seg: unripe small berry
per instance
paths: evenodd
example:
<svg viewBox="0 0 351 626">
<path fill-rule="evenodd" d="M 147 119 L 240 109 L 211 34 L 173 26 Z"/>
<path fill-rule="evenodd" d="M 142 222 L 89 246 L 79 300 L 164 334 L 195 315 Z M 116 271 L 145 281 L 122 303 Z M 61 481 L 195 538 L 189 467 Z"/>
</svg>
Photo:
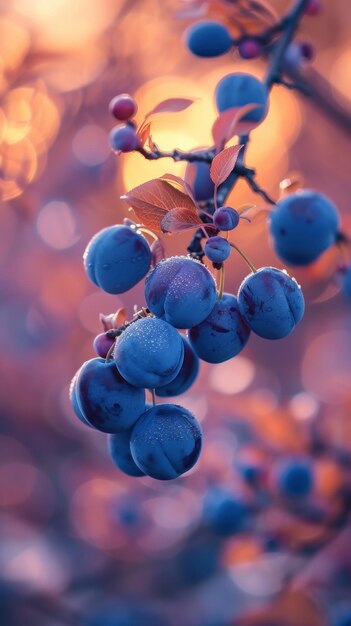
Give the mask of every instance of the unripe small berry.
<svg viewBox="0 0 351 626">
<path fill-rule="evenodd" d="M 110 135 L 110 142 L 112 147 L 115 151 L 130 152 L 138 148 L 140 144 L 139 139 L 133 126 L 129 124 L 123 125 L 118 125 L 112 128 Z"/>
<path fill-rule="evenodd" d="M 213 215 L 213 222 L 217 229 L 223 231 L 229 231 L 237 227 L 239 223 L 240 217 L 239 213 L 234 209 L 230 207 L 224 206 L 224 207 L 217 208 Z"/>
<path fill-rule="evenodd" d="M 220 236 L 214 236 L 207 240 L 204 247 L 204 251 L 209 260 L 216 263 L 221 263 L 225 261 L 230 255 L 231 247 L 227 240 Z"/>
<path fill-rule="evenodd" d="M 238 49 L 239 55 L 244 59 L 252 59 L 256 58 L 261 55 L 262 51 L 262 47 L 260 43 L 256 40 L 252 38 L 244 38 L 239 44 Z"/>
<path fill-rule="evenodd" d="M 115 342 L 115 339 L 108 336 L 107 332 L 99 334 L 95 337 L 93 343 L 93 347 L 96 354 L 102 358 L 106 358 L 107 354 L 109 350 Z"/>
<path fill-rule="evenodd" d="M 137 105 L 134 99 L 128 94 L 121 94 L 116 96 L 110 101 L 109 108 L 110 113 L 117 119 L 121 121 L 126 121 L 136 115 L 137 109 Z"/>
</svg>

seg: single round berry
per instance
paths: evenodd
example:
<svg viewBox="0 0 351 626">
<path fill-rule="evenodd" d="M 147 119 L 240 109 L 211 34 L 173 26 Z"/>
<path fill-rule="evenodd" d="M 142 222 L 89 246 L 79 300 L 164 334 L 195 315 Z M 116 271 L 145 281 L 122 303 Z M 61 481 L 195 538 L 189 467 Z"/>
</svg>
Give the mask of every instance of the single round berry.
<svg viewBox="0 0 351 626">
<path fill-rule="evenodd" d="M 158 387 L 155 390 L 157 396 L 162 397 L 166 397 L 177 396 L 183 393 L 189 389 L 197 377 L 199 369 L 199 360 L 188 341 L 185 337 L 181 336 L 184 347 L 184 358 L 183 363 L 179 372 L 175 378 L 171 382 L 164 386 Z"/>
<path fill-rule="evenodd" d="M 227 28 L 219 22 L 213 21 L 201 21 L 191 26 L 187 31 L 185 36 L 188 49 L 195 55 L 201 57 L 216 57 L 226 53 L 230 50 L 233 44 L 231 36 Z"/>
<path fill-rule="evenodd" d="M 214 236 L 208 239 L 207 239 L 204 247 L 204 251 L 208 259 L 215 263 L 221 263 L 225 261 L 229 257 L 231 250 L 231 246 L 227 240 L 220 236 Z"/>
<path fill-rule="evenodd" d="M 335 243 L 339 227 L 339 215 L 336 207 L 327 197 L 320 193 L 309 190 L 305 190 L 287 196 L 280 201 L 270 215 L 270 231 L 272 235 L 275 249 L 279 257 L 291 265 L 302 266 L 307 265 L 314 261 L 326 250 Z"/>
<path fill-rule="evenodd" d="M 108 435 L 108 449 L 111 457 L 114 463 L 121 471 L 130 476 L 138 477 L 146 475 L 135 463 L 130 452 L 130 446 L 131 430 L 121 433 Z"/>
<path fill-rule="evenodd" d="M 309 459 L 299 458 L 288 458 L 279 461 L 274 469 L 274 476 L 277 487 L 280 493 L 287 498 L 298 499 L 306 498 L 312 492 L 314 481 L 312 464 Z"/>
<path fill-rule="evenodd" d="M 131 385 L 152 389 L 170 383 L 178 374 L 182 366 L 184 355 L 184 346 L 180 335 L 171 325 L 157 318 L 148 317 L 140 319 L 126 328 L 116 342 L 114 353 L 115 364 L 122 375 Z"/>
<path fill-rule="evenodd" d="M 205 162 L 195 162 L 191 163 L 188 163 L 185 173 L 185 180 L 191 186 L 195 199 L 200 202 L 213 198 L 215 186 L 210 176 L 210 164 Z"/>
<path fill-rule="evenodd" d="M 297 324 L 301 321 L 304 311 L 304 299 L 300 285 L 285 272 L 272 267 L 264 267 L 246 277 L 239 288 L 238 299 L 241 312 L 247 324 L 257 335 L 269 339 L 280 339 L 290 334 Z"/>
<path fill-rule="evenodd" d="M 188 333 L 189 339 L 192 346 L 198 357 L 207 362 L 212 363 L 221 363 L 239 354 L 246 344 L 249 338 L 250 333 L 250 329 L 240 313 L 238 302 L 236 297 L 230 294 L 225 293 L 220 300 L 217 301 L 209 316 L 202 322 L 198 325 L 191 328 Z"/>
<path fill-rule="evenodd" d="M 319 15 L 322 11 L 323 6 L 322 4 L 322 0 L 309 0 L 305 8 L 305 14 L 309 16 L 315 16 Z"/>
<path fill-rule="evenodd" d="M 148 274 L 145 283 L 145 296 L 148 308 L 156 315 L 177 328 L 189 328 L 199 323 L 209 315 L 217 299 L 216 285 L 213 276 L 203 264 L 188 257 L 182 256 L 175 256 L 162 261 Z"/>
<path fill-rule="evenodd" d="M 82 423 L 91 427 L 91 425 L 86 418 L 83 413 L 78 401 L 77 394 L 77 390 L 76 383 L 77 385 L 77 380 L 80 370 L 78 370 L 72 379 L 69 390 L 69 397 L 75 414 Z"/>
<path fill-rule="evenodd" d="M 115 338 L 109 337 L 107 331 L 96 336 L 93 342 L 93 348 L 97 355 L 102 358 L 106 358 L 108 352 L 112 346 L 115 342 Z"/>
<path fill-rule="evenodd" d="M 217 107 L 219 112 L 221 112 L 233 107 L 241 107 L 250 104 L 257 104 L 259 106 L 246 114 L 242 119 L 246 121 L 252 121 L 257 122 L 262 121 L 266 114 L 268 109 L 268 91 L 265 85 L 255 77 L 251 75 L 243 73 L 233 73 L 226 76 L 220 80 L 216 88 L 215 97 Z"/>
<path fill-rule="evenodd" d="M 261 55 L 262 51 L 262 47 L 260 43 L 256 40 L 252 38 L 245 38 L 240 41 L 238 48 L 239 55 L 244 59 L 248 59 L 247 60 L 256 58 Z"/>
<path fill-rule="evenodd" d="M 110 113 L 117 119 L 120 121 L 126 121 L 135 116 L 137 109 L 137 105 L 134 99 L 128 94 L 121 94 L 116 96 L 110 101 L 109 108 Z"/>
<path fill-rule="evenodd" d="M 144 237 L 127 226 L 118 225 L 105 228 L 98 232 L 90 241 L 83 255 L 85 269 L 90 280 L 95 284 L 108 293 L 119 294 L 128 290 L 139 282 L 145 276 L 149 269 L 151 261 L 151 253 L 149 245 Z"/>
<path fill-rule="evenodd" d="M 135 129 L 133 125 L 129 124 L 122 124 L 120 125 L 114 126 L 110 132 L 110 143 L 114 151 L 129 152 L 136 150 L 140 145 L 140 141 L 138 137 Z"/>
<path fill-rule="evenodd" d="M 202 430 L 200 424 L 190 412 L 179 405 L 171 404 L 161 404 L 147 410 L 139 419 L 133 429 L 131 437 L 131 451 L 133 459 L 140 469 L 150 476 L 160 480 L 168 480 L 176 478 L 191 469 L 198 460 L 202 445 Z"/>
<path fill-rule="evenodd" d="M 234 209 L 230 207 L 224 206 L 215 210 L 213 217 L 213 222 L 217 229 L 223 231 L 228 231 L 232 230 L 238 226 L 240 220 L 240 216 L 238 212 Z"/>
<path fill-rule="evenodd" d="M 242 531 L 247 518 L 248 510 L 246 505 L 242 499 L 226 490 L 219 488 L 212 488 L 206 495 L 204 501 L 204 509 L 203 514 L 204 520 L 211 529 L 217 534 L 221 536 L 230 536 Z"/>
<path fill-rule="evenodd" d="M 84 363 L 79 372 L 76 385 L 77 400 L 84 416 L 88 422 L 98 430 L 107 433 L 118 433 L 130 429 L 145 409 L 145 391 L 132 386 L 124 379 L 117 369 L 113 359 L 107 362 L 101 358 L 94 358 Z"/>
</svg>

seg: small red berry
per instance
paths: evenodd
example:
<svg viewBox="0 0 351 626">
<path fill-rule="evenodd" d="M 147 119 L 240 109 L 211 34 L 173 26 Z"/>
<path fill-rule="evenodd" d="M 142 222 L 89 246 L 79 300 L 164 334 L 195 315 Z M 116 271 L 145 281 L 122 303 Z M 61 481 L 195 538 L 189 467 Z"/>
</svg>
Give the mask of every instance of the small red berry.
<svg viewBox="0 0 351 626">
<path fill-rule="evenodd" d="M 322 10 L 322 1 L 320 0 L 309 0 L 309 1 L 305 9 L 305 14 L 311 16 L 316 16 L 320 14 Z"/>
<path fill-rule="evenodd" d="M 121 94 L 114 97 L 111 101 L 109 105 L 109 110 L 112 115 L 117 119 L 121 121 L 127 121 L 135 115 L 137 111 L 137 105 L 134 99 L 128 94 Z"/>
</svg>

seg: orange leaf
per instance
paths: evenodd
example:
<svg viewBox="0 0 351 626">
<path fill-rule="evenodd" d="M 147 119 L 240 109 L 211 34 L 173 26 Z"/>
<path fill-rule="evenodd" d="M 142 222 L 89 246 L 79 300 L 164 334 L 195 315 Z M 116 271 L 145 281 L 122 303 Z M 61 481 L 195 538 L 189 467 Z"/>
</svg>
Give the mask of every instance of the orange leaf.
<svg viewBox="0 0 351 626">
<path fill-rule="evenodd" d="M 211 165 L 210 171 L 210 175 L 212 180 L 215 184 L 216 188 L 226 180 L 234 168 L 239 152 L 243 145 L 237 145 L 232 147 L 227 148 L 218 153 L 214 158 Z"/>
<path fill-rule="evenodd" d="M 163 175 L 160 179 L 170 183 L 172 185 L 177 189 L 178 189 L 183 193 L 190 197 L 190 198 L 196 207 L 197 203 L 195 198 L 191 187 L 189 183 L 182 178 L 172 174 L 166 173 L 168 174 Z"/>
<path fill-rule="evenodd" d="M 149 139 L 150 138 L 151 124 L 150 122 L 148 123 L 144 120 L 137 130 L 137 135 L 140 141 L 142 148 Z"/>
<path fill-rule="evenodd" d="M 212 128 L 212 134 L 216 147 L 220 149 L 235 135 L 246 134 L 255 128 L 260 122 L 252 121 L 242 121 L 242 117 L 251 111 L 261 107 L 261 105 L 255 104 L 248 104 L 242 107 L 233 107 L 222 112 L 215 121 Z"/>
<path fill-rule="evenodd" d="M 195 99 L 189 98 L 171 98 L 163 101 L 158 104 L 150 111 L 146 114 L 145 119 L 146 120 L 152 115 L 160 113 L 177 112 L 182 111 L 186 109 L 194 103 Z"/>
<path fill-rule="evenodd" d="M 161 223 L 161 227 L 163 232 L 177 232 L 200 226 L 203 224 L 198 214 L 195 209 L 191 210 L 185 207 L 177 207 L 168 212 L 163 219 Z"/>
<path fill-rule="evenodd" d="M 122 199 L 127 201 L 135 212 L 139 221 L 145 226 L 153 230 L 161 230 L 161 222 L 166 213 L 172 209 L 181 206 L 185 207 L 191 210 L 195 210 L 194 204 L 189 196 L 183 193 L 166 181 L 159 179 L 153 179 L 142 184 L 136 187 L 123 196 Z"/>
</svg>

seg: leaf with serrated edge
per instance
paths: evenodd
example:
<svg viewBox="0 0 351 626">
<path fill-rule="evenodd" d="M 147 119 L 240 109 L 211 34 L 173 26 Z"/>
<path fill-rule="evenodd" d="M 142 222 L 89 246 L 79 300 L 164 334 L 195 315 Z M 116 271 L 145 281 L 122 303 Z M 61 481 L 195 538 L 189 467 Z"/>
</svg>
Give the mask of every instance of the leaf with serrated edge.
<svg viewBox="0 0 351 626">
<path fill-rule="evenodd" d="M 171 98 L 163 101 L 158 104 L 150 111 L 146 114 L 145 119 L 146 120 L 152 115 L 160 113 L 179 112 L 184 110 L 191 106 L 195 101 L 195 99 L 189 98 Z"/>
<path fill-rule="evenodd" d="M 217 189 L 228 177 L 233 170 L 235 166 L 239 152 L 243 145 L 237 145 L 225 149 L 218 153 L 214 158 L 211 165 L 210 172 L 210 176 Z"/>
<path fill-rule="evenodd" d="M 185 207 L 177 207 L 168 212 L 163 219 L 161 223 L 161 227 L 163 232 L 177 232 L 185 230 L 203 225 L 201 220 L 195 209 L 191 210 Z"/>
</svg>

